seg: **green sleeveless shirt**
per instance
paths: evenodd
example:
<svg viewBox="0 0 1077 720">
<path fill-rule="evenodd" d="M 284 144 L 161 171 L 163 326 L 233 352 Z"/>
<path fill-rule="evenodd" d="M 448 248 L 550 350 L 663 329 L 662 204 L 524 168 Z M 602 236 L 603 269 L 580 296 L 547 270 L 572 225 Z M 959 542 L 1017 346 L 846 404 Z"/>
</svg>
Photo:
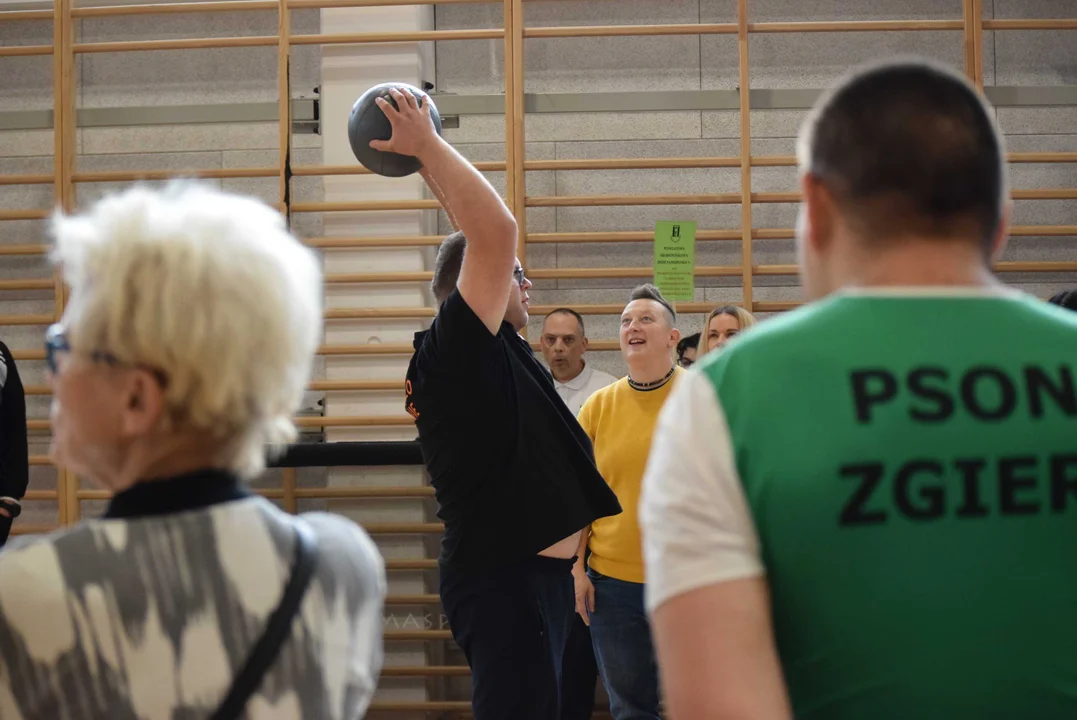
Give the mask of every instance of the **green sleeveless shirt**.
<svg viewBox="0 0 1077 720">
<path fill-rule="evenodd" d="M 796 717 L 833 720 L 902 718 L 1077 718 L 1077 315 L 1021 295 L 907 293 L 841 294 L 755 326 L 723 352 L 709 357 L 672 397 L 655 443 L 662 447 L 645 484 L 643 517 L 648 566 L 649 606 L 708 582 L 765 572 L 772 596 L 774 632 Z M 710 563 L 692 557 L 677 565 L 694 537 L 713 549 Z M 728 507 L 742 508 L 747 517 L 738 522 Z M 708 516 L 702 507 L 707 496 L 717 509 Z"/>
</svg>

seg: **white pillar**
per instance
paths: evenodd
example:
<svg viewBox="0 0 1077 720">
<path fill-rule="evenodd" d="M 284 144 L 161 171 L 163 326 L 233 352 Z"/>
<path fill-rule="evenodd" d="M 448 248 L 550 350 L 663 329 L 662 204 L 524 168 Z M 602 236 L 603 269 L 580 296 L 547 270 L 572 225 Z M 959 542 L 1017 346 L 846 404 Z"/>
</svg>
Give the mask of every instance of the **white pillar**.
<svg viewBox="0 0 1077 720">
<path fill-rule="evenodd" d="M 348 142 L 346 129 L 349 112 L 356 99 L 372 85 L 396 80 L 421 87 L 424 80 L 433 77 L 432 48 L 425 54 L 417 43 L 334 46 L 324 47 L 321 98 L 324 163 L 329 164 L 357 164 Z M 326 399 L 326 415 L 403 415 L 403 378 L 408 363 L 404 356 L 329 356 L 326 363 L 327 379 L 400 380 L 400 392 L 333 393 Z M 433 29 L 432 6 L 400 6 L 322 10 L 322 27 L 336 33 L 371 32 L 403 32 Z M 326 236 L 419 235 L 434 232 L 436 219 L 432 211 L 329 213 L 323 218 Z M 325 198 L 327 202 L 423 199 L 425 186 L 419 175 L 391 179 L 374 175 L 325 177 Z M 327 308 L 396 307 L 422 307 L 427 304 L 427 293 L 422 283 L 378 284 L 327 286 Z M 420 248 L 389 248 L 385 249 L 326 251 L 326 274 L 362 272 L 403 272 L 424 270 L 426 253 Z M 326 343 L 333 345 L 394 344 L 409 343 L 422 322 L 414 320 L 327 321 Z M 360 428 L 329 428 L 327 440 L 414 439 L 415 431 L 411 426 L 392 429 Z"/>
<path fill-rule="evenodd" d="M 379 83 L 397 81 L 419 86 L 434 78 L 432 43 L 402 43 L 324 46 L 322 57 L 321 111 L 325 165 L 356 164 L 347 137 L 347 120 L 353 104 L 366 89 Z M 327 356 L 326 378 L 332 380 L 399 380 L 400 388 L 393 391 L 334 392 L 327 395 L 324 408 L 327 417 L 366 415 L 404 416 L 403 382 L 408 362 L 406 355 Z M 322 10 L 322 31 L 335 33 L 408 32 L 434 29 L 432 6 L 369 7 Z M 327 213 L 324 219 L 325 236 L 342 237 L 431 234 L 437 231 L 434 211 L 415 211 Z M 325 177 L 325 198 L 327 202 L 424 199 L 426 186 L 418 175 L 395 179 L 366 175 Z M 389 248 L 364 250 L 325 250 L 325 273 L 412 272 L 426 269 L 429 250 L 418 248 Z M 425 307 L 430 297 L 423 283 L 327 285 L 326 308 Z M 327 320 L 326 345 L 409 344 L 424 324 L 422 320 Z M 330 501 L 330 509 L 361 523 L 427 521 L 422 500 Z M 372 485 L 424 485 L 423 469 L 417 468 L 343 468 L 330 471 L 329 487 Z M 326 441 L 415 439 L 414 426 L 384 428 L 327 428 Z M 428 627 L 427 608 L 402 606 L 386 608 L 386 630 L 437 629 L 440 611 L 429 608 L 434 627 Z M 374 536 L 386 559 L 414 559 L 426 556 L 423 538 Z M 414 701 L 428 699 L 423 679 L 383 680 L 377 700 Z M 387 664 L 423 665 L 428 661 L 422 642 L 387 646 Z M 425 586 L 420 572 L 390 573 L 389 595 L 437 592 Z"/>
</svg>

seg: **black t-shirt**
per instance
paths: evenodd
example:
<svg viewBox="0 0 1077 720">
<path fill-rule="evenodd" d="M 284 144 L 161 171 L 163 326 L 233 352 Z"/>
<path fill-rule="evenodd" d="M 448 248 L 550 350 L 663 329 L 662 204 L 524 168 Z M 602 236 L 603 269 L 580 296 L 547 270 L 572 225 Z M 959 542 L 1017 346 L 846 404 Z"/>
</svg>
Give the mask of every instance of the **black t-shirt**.
<svg viewBox="0 0 1077 720">
<path fill-rule="evenodd" d="M 423 456 L 439 505 L 438 516 L 445 524 L 440 561 L 447 566 L 463 570 L 492 569 L 533 555 L 602 517 L 618 514 L 622 508 L 595 466 L 590 440 L 557 395 L 548 371 L 536 360 L 528 343 L 506 322 L 494 336 L 455 290 L 441 307 L 429 330 L 415 334 L 415 351 L 407 373 L 405 406 L 416 420 Z"/>
</svg>

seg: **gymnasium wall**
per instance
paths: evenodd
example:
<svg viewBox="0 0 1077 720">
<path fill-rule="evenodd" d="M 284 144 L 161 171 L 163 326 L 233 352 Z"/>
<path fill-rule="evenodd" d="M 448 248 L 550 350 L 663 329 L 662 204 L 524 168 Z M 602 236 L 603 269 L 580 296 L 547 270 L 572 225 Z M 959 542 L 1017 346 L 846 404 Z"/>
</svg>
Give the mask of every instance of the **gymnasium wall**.
<svg viewBox="0 0 1077 720">
<path fill-rule="evenodd" d="M 78 108 L 143 108 L 277 102 L 277 47 L 77 54 L 74 78 Z M 177 173 L 219 168 L 272 168 L 278 164 L 280 139 L 277 121 L 78 128 L 76 132 L 76 165 L 80 172 L 152 171 L 165 170 Z M 128 16 L 74 20 L 74 41 L 87 43 L 271 35 L 278 31 L 276 10 L 207 15 Z M 53 109 L 53 57 L 0 57 L 0 113 Z M 0 130 L 0 174 L 53 174 L 54 138 L 52 129 Z M 312 96 L 321 79 L 321 47 L 314 45 L 293 48 L 291 68 L 292 93 Z M 0 185 L 0 210 L 50 209 L 55 206 L 53 185 Z M 0 315 L 47 315 L 54 311 L 54 292 L 50 290 L 0 291 Z M 0 47 L 53 44 L 52 21 L 0 22 Z M 50 277 L 53 272 L 44 255 L 0 255 L 0 281 Z M 0 222 L 0 246 L 45 243 L 45 221 L 35 219 Z M 259 196 L 271 203 L 277 203 L 278 181 L 276 177 L 209 180 L 201 182 Z M 3 325 L 0 338 L 15 351 L 39 351 L 44 328 L 40 325 Z M 293 139 L 293 160 L 298 164 L 321 164 L 322 137 L 316 134 L 296 134 Z M 20 524 L 47 526 L 57 524 L 56 500 L 27 500 Z M 82 208 L 106 192 L 127 186 L 128 182 L 90 182 L 77 184 L 77 203 Z M 322 200 L 321 177 L 301 177 L 291 181 L 294 201 Z M 320 33 L 320 10 L 295 10 L 292 15 L 295 33 Z M 32 491 L 56 490 L 56 470 L 49 465 L 31 467 Z M 41 387 L 45 382 L 43 361 L 24 360 L 18 363 L 24 385 Z M 305 236 L 321 235 L 321 214 L 295 215 L 294 229 Z M 28 415 L 33 421 L 48 418 L 48 395 L 28 395 Z M 47 451 L 47 434 L 32 431 L 30 453 L 39 456 Z M 84 516 L 98 515 L 105 501 L 85 500 L 81 505 Z M 279 477 L 268 477 L 264 484 L 280 486 Z M 307 410 L 314 411 L 317 397 L 311 394 Z"/>
<path fill-rule="evenodd" d="M 526 93 L 640 92 L 674 90 L 733 90 L 738 84 L 737 36 L 702 36 L 587 38 L 531 38 L 524 40 Z M 739 153 L 740 115 L 736 110 L 695 112 L 528 114 L 526 130 L 528 159 L 706 156 L 735 156 Z M 860 32 L 750 35 L 749 64 L 752 88 L 817 89 L 829 86 L 851 65 L 897 53 L 914 53 L 963 67 L 961 31 L 923 32 Z M 572 195 L 735 192 L 740 190 L 740 168 L 639 170 L 566 170 L 527 173 L 527 195 Z M 1077 41 L 1072 31 L 984 31 L 984 85 L 1077 85 Z M 737 22 L 735 0 L 600 0 L 589 2 L 525 2 L 525 26 L 611 25 Z M 656 220 L 697 221 L 699 229 L 737 229 L 741 219 L 738 205 L 529 208 L 527 215 L 528 233 L 651 230 Z M 849 20 L 950 20 L 962 17 L 961 0 L 825 0 L 749 0 L 750 22 Z M 437 93 L 494 94 L 504 91 L 503 43 L 494 40 L 437 42 Z M 996 112 L 1011 151 L 1077 151 L 1077 107 L 1000 109 Z M 643 267 L 651 263 L 651 246 L 645 243 L 529 245 L 526 267 Z M 537 304 L 618 303 L 639 279 L 560 279 L 537 281 L 532 294 Z M 752 155 L 791 155 L 803 110 L 751 110 Z M 465 116 L 446 136 L 471 159 L 504 160 L 504 126 L 500 116 Z M 983 0 L 983 18 L 1074 18 L 1077 10 L 1069 0 Z M 1077 260 L 1077 237 L 1022 237 L 1012 239 L 1005 260 Z M 1012 164 L 1013 188 L 1071 188 L 1077 186 L 1077 164 Z M 501 27 L 503 10 L 496 4 L 436 5 L 437 29 Z M 1077 202 L 1062 200 L 1018 200 L 1013 211 L 1015 225 L 1077 224 Z M 741 278 L 697 278 L 696 301 L 717 304 L 742 300 Z M 755 301 L 795 301 L 801 299 L 795 276 L 755 276 Z M 1077 275 L 1007 274 L 1005 280 L 1042 297 L 1077 284 Z M 758 167 L 752 169 L 752 192 L 779 192 L 796 190 L 794 167 Z M 740 265 L 740 241 L 697 243 L 697 265 Z M 754 204 L 753 225 L 759 228 L 791 228 L 797 211 L 792 204 Z M 755 240 L 752 253 L 757 264 L 795 263 L 791 240 Z M 587 335 L 602 339 L 617 338 L 616 315 L 587 316 Z M 617 350 L 593 353 L 593 363 L 618 376 L 626 371 Z M 685 335 L 701 330 L 702 317 L 689 314 L 679 323 Z M 542 318 L 533 318 L 529 337 L 537 338 Z"/>
</svg>

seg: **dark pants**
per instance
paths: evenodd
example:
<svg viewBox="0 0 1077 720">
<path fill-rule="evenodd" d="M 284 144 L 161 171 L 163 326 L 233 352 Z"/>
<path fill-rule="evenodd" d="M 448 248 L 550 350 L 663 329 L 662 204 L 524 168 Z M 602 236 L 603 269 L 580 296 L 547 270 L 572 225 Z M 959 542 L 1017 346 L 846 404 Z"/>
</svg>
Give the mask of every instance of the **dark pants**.
<svg viewBox="0 0 1077 720">
<path fill-rule="evenodd" d="M 644 584 L 623 581 L 608 577 L 587 569 L 595 591 L 595 603 L 591 621 L 591 631 L 595 653 L 601 675 L 610 698 L 611 712 L 615 720 L 659 720 L 659 677 L 648 620 L 644 608 Z"/>
<path fill-rule="evenodd" d="M 598 673 L 590 630 L 577 613 L 575 615 L 564 654 L 563 670 L 561 720 L 589 720 L 593 713 Z"/>
<path fill-rule="evenodd" d="M 571 572 L 573 561 L 536 556 L 497 571 L 481 574 L 464 574 L 442 566 L 440 587 L 442 604 L 455 640 L 464 652 L 472 672 L 474 720 L 558 720 L 561 689 L 562 659 L 574 612 L 574 590 Z"/>
</svg>

